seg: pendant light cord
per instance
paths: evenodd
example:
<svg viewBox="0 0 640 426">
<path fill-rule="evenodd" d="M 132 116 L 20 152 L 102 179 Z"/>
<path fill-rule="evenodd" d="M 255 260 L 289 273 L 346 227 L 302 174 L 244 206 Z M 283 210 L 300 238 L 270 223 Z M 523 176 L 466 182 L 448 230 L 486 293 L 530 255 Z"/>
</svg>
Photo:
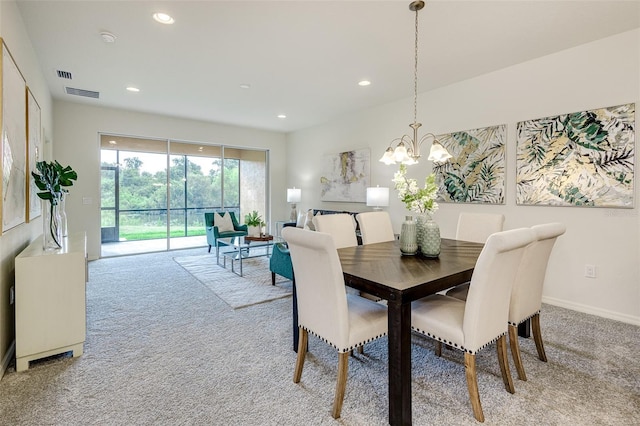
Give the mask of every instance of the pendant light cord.
<svg viewBox="0 0 640 426">
<path fill-rule="evenodd" d="M 417 121 L 417 96 L 418 74 L 418 11 L 420 10 L 416 8 L 415 13 L 415 47 L 414 52 L 415 56 L 414 67 L 414 123 L 418 122 Z"/>
</svg>

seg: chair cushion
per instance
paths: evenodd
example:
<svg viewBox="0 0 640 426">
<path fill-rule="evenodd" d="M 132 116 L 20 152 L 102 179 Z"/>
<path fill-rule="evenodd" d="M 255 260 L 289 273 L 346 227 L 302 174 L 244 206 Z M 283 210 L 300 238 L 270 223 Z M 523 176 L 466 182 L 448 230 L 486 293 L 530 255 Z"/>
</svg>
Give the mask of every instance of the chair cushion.
<svg viewBox="0 0 640 426">
<path fill-rule="evenodd" d="M 247 234 L 247 232 L 241 230 L 239 231 L 233 231 L 219 232 L 219 238 L 224 238 L 242 236 L 246 236 Z"/>
<path fill-rule="evenodd" d="M 464 348 L 463 322 L 465 307 L 465 302 L 458 299 L 442 295 L 436 294 L 413 302 L 411 307 L 412 317 L 412 328 L 428 336 L 460 349 Z"/>
<path fill-rule="evenodd" d="M 219 233 L 222 233 L 231 231 L 235 231 L 231 217 L 229 214 L 225 214 L 221 215 L 219 213 L 215 213 L 214 218 L 214 223 L 218 228 Z"/>
<path fill-rule="evenodd" d="M 356 295 L 347 294 L 348 312 L 350 325 L 349 332 L 349 343 L 347 348 L 339 348 L 339 350 L 344 351 L 350 350 L 370 341 L 374 340 L 387 334 L 388 328 L 388 319 L 386 306 Z"/>
</svg>

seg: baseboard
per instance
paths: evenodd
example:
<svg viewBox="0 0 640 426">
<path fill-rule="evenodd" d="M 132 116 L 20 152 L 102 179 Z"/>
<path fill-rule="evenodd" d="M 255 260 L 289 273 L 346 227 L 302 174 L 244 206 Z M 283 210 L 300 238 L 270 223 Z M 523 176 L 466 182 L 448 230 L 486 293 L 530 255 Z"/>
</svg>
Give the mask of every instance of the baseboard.
<svg viewBox="0 0 640 426">
<path fill-rule="evenodd" d="M 2 360 L 2 364 L 0 366 L 0 381 L 4 375 L 5 372 L 13 360 L 15 353 L 15 341 L 14 339 Z"/>
<path fill-rule="evenodd" d="M 542 302 L 576 311 L 585 313 L 622 322 L 634 325 L 640 326 L 640 317 L 636 316 L 622 314 L 618 312 L 610 311 L 605 309 L 595 308 L 591 306 L 570 302 L 564 300 L 546 297 L 542 297 Z"/>
</svg>

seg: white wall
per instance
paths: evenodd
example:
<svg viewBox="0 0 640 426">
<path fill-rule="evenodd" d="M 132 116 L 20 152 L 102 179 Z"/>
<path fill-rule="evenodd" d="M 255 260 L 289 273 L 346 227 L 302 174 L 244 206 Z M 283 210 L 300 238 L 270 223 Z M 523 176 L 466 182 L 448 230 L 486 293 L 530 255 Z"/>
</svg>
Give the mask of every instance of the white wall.
<svg viewBox="0 0 640 426">
<path fill-rule="evenodd" d="M 269 149 L 270 170 L 269 179 L 271 188 L 276 188 L 269 217 L 276 220 L 288 214 L 285 196 L 278 197 L 285 186 L 286 160 L 286 148 L 285 135 L 278 132 L 272 132 L 162 116 L 59 101 L 55 101 L 54 106 L 55 141 L 53 157 L 63 165 L 70 165 L 78 174 L 78 180 L 71 189 L 66 206 L 70 232 L 85 231 L 87 235 L 87 247 L 90 260 L 100 257 L 100 158 L 99 133 L 103 133 L 196 142 L 204 144 L 224 144 L 230 146 Z M 83 198 L 92 200 L 90 204 L 83 204 Z"/>
<path fill-rule="evenodd" d="M 27 84 L 41 107 L 41 118 L 44 131 L 49 134 L 52 128 L 51 98 L 30 40 L 26 34 L 21 16 L 14 1 L 0 1 L 0 34 L 24 77 Z M 40 216 L 29 223 L 25 223 L 7 231 L 0 238 L 0 378 L 12 357 L 15 334 L 14 329 L 14 306 L 9 304 L 9 292 L 14 283 L 14 258 L 34 239 L 42 233 L 42 221 Z"/>
<path fill-rule="evenodd" d="M 462 211 L 501 212 L 506 216 L 505 229 L 559 220 L 567 225 L 567 232 L 558 242 L 550 260 L 543 301 L 640 325 L 639 221 L 637 207 L 640 201 L 636 178 L 635 209 L 606 209 L 596 208 L 515 206 L 515 126 L 518 121 L 632 102 L 640 109 L 640 30 L 634 30 L 419 95 L 418 118 L 423 124 L 422 134 L 429 132 L 438 134 L 500 124 L 508 124 L 506 204 L 490 206 L 465 204 L 442 204 L 435 216 L 444 237 L 454 237 L 458 214 Z M 367 147 L 371 148 L 372 166 L 372 184 L 392 187 L 391 179 L 396 168 L 377 162 L 391 140 L 411 130 L 408 125 L 412 120 L 412 99 L 405 100 L 360 112 L 317 127 L 296 132 L 288 136 L 288 163 L 287 184 L 302 187 L 301 208 L 336 208 L 355 211 L 367 210 L 364 204 L 320 202 L 320 158 L 326 154 Z M 391 203 L 388 209 L 393 218 L 395 231 L 399 232 L 401 222 L 407 212 L 392 190 Z M 431 164 L 424 159 L 419 165 L 410 167 L 409 175 L 422 181 L 431 170 Z M 597 279 L 584 278 L 584 264 L 594 264 L 597 268 Z"/>
</svg>

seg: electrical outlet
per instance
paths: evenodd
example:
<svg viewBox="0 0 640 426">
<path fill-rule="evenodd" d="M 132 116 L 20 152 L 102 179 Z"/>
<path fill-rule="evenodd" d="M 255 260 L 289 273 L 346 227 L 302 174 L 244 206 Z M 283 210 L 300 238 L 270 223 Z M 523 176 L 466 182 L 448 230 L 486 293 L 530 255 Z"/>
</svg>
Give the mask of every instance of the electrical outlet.
<svg viewBox="0 0 640 426">
<path fill-rule="evenodd" d="M 10 299 L 9 301 L 10 305 L 13 305 L 15 301 L 15 293 L 14 286 L 11 286 L 9 290 L 10 290 L 9 293 Z"/>
<path fill-rule="evenodd" d="M 585 277 L 592 278 L 596 278 L 596 269 L 595 265 L 586 264 L 585 266 L 584 273 Z"/>
</svg>

